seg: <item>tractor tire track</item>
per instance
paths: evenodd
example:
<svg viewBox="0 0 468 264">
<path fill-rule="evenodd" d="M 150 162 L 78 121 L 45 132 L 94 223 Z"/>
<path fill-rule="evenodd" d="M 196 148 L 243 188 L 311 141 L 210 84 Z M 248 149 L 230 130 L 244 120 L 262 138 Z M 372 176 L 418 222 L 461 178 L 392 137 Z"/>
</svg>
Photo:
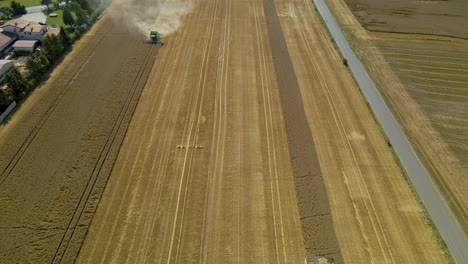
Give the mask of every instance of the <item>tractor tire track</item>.
<svg viewBox="0 0 468 264">
<path fill-rule="evenodd" d="M 74 82 L 81 72 L 86 66 L 94 55 L 108 34 L 111 27 L 110 24 L 103 34 L 98 34 L 102 36 L 97 45 L 94 47 L 92 52 L 80 67 L 73 77 L 69 83 L 59 94 L 56 101 L 47 111 L 39 121 L 33 128 L 31 132 L 24 141 L 21 145 L 18 150 L 7 164 L 3 170 L 0 176 L 0 187 L 8 178 L 31 144 L 34 140 L 41 129 L 55 110 L 56 106 L 60 104 L 62 99 Z"/>
<path fill-rule="evenodd" d="M 71 252 L 67 251 L 73 239 L 83 240 L 96 206 L 94 206 L 94 211 L 90 206 L 90 199 L 93 193 L 96 193 L 93 198 L 98 201 L 107 181 L 121 145 L 128 126 L 124 126 L 126 120 L 128 121 L 132 116 L 146 82 L 148 76 L 151 71 L 158 49 L 154 44 L 149 50 L 145 56 L 146 60 L 140 68 L 136 78 L 121 110 L 118 118 L 114 125 L 105 145 L 100 154 L 98 160 L 93 169 L 92 175 L 89 179 L 84 192 L 83 192 L 74 214 L 64 234 L 51 263 L 60 263 L 72 261 L 76 258 L 80 247 Z M 96 190 L 96 183 L 105 184 L 100 188 Z M 81 230 L 81 234 L 75 235 L 77 229 Z M 83 219 L 85 212 L 88 219 Z"/>
</svg>

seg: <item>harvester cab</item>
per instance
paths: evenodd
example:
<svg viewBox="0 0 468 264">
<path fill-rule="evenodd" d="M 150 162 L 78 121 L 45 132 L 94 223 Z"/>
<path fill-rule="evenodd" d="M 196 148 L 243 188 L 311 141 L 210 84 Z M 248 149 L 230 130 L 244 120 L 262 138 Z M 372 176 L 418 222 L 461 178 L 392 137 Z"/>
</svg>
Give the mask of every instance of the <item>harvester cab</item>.
<svg viewBox="0 0 468 264">
<path fill-rule="evenodd" d="M 159 44 L 164 45 L 164 43 L 160 38 L 160 36 L 158 32 L 156 31 L 151 31 L 150 34 L 150 39 L 145 41 L 145 43 L 154 44 Z"/>
</svg>

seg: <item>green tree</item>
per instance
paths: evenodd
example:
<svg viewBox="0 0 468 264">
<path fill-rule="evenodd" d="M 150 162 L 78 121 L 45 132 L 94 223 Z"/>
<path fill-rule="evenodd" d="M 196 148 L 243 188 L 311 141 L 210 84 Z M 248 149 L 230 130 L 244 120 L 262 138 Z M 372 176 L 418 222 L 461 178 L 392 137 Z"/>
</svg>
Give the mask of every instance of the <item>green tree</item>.
<svg viewBox="0 0 468 264">
<path fill-rule="evenodd" d="M 348 62 L 346 58 L 343 58 L 343 64 L 346 66 L 348 66 Z"/>
<path fill-rule="evenodd" d="M 62 55 L 64 51 L 64 47 L 60 39 L 57 35 L 50 35 L 45 38 L 44 39 L 42 44 L 43 50 L 44 53 L 51 63 L 55 61 Z"/>
<path fill-rule="evenodd" d="M 19 3 L 13 0 L 10 4 L 10 6 L 13 10 L 14 11 L 14 15 L 21 15 L 26 14 L 26 10 L 24 5 L 22 5 Z"/>
<path fill-rule="evenodd" d="M 6 75 L 5 80 L 7 84 L 8 88 L 7 88 L 10 93 L 16 98 L 20 97 L 20 96 L 28 87 L 27 83 L 25 79 L 17 69 L 16 68 Z"/>
<path fill-rule="evenodd" d="M 81 9 L 81 7 L 78 3 L 74 2 L 70 2 L 72 3 L 67 4 L 67 8 L 68 8 L 72 11 L 76 13 L 77 10 Z"/>
<path fill-rule="evenodd" d="M 84 29 L 79 26 L 80 25 L 76 25 L 73 27 L 74 35 L 74 40 L 76 40 L 84 33 Z"/>
<path fill-rule="evenodd" d="M 8 96 L 7 92 L 2 89 L 0 89 L 0 112 L 2 112 L 8 107 L 9 103 Z"/>
<path fill-rule="evenodd" d="M 75 20 L 72 15 L 68 8 L 64 8 L 63 13 L 63 22 L 67 25 L 73 25 L 75 22 Z M 61 31 L 63 31 L 62 29 Z"/>
<path fill-rule="evenodd" d="M 86 11 L 87 14 L 90 14 L 92 11 L 91 7 L 88 1 L 86 0 L 75 0 L 80 6 L 84 11 Z"/>
<path fill-rule="evenodd" d="M 36 52 L 31 56 L 30 57 L 26 63 L 26 65 L 29 70 L 29 78 L 34 79 L 35 79 L 47 71 L 50 65 L 50 61 L 49 60 L 42 50 Z"/>
<path fill-rule="evenodd" d="M 15 13 L 14 9 L 10 7 L 1 7 L 0 10 L 0 14 L 1 12 L 6 19 L 7 19 L 12 17 Z"/>
<path fill-rule="evenodd" d="M 81 25 L 85 23 L 87 24 L 88 22 L 88 15 L 85 10 L 81 9 L 76 10 L 75 12 L 77 16 L 77 20 L 76 21 L 78 25 Z"/>
<path fill-rule="evenodd" d="M 47 7 L 48 13 L 50 13 L 50 9 L 49 5 L 53 2 L 50 0 L 41 0 L 41 5 L 46 5 Z"/>
<path fill-rule="evenodd" d="M 64 27 L 61 27 L 60 30 L 60 38 L 62 45 L 64 49 L 64 50 L 70 46 L 71 46 L 72 42 L 69 35 Z"/>
</svg>

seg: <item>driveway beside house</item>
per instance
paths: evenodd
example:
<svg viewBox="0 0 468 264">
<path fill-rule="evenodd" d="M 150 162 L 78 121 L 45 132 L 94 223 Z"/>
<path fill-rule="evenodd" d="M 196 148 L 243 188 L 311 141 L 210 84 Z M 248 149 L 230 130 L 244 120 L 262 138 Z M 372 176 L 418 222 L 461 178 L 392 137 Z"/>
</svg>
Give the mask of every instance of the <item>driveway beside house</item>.
<svg viewBox="0 0 468 264">
<path fill-rule="evenodd" d="M 47 10 L 47 6 L 45 5 L 37 5 L 39 6 L 34 6 L 26 7 L 27 14 L 28 13 L 35 13 Z M 63 6 L 67 4 L 64 1 L 59 3 L 59 6 Z M 49 7 L 53 8 L 53 4 L 50 4 Z"/>
<path fill-rule="evenodd" d="M 29 21 L 34 21 L 39 22 L 46 23 L 47 15 L 46 16 L 45 12 L 39 11 L 38 12 L 30 13 L 28 13 L 19 17 L 20 18 Z"/>
</svg>

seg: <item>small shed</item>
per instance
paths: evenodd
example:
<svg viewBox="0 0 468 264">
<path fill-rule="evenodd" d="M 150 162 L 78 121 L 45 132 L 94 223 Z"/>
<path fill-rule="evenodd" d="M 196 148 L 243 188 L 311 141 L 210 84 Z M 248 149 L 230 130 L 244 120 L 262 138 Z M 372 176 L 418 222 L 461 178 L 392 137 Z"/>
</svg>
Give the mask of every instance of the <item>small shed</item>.
<svg viewBox="0 0 468 264">
<path fill-rule="evenodd" d="M 33 52 L 37 41 L 35 40 L 19 40 L 14 43 L 13 48 L 16 52 Z"/>
<path fill-rule="evenodd" d="M 0 81 L 3 81 L 6 75 L 7 74 L 15 68 L 14 64 L 12 60 L 0 60 Z"/>
</svg>

